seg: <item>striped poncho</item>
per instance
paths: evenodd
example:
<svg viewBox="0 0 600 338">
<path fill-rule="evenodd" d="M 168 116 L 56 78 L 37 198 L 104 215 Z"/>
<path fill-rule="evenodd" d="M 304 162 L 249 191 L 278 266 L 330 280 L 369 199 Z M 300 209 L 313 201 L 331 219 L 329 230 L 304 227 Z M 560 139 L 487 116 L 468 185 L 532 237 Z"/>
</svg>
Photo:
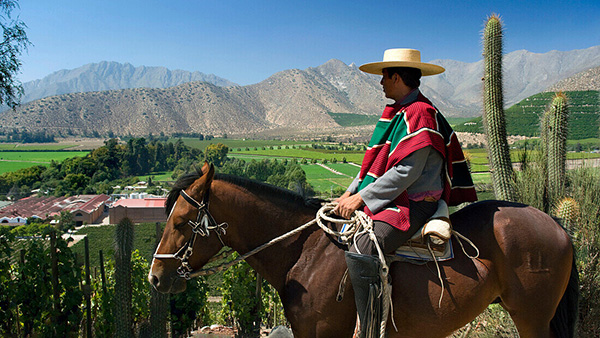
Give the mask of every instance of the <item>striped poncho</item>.
<svg viewBox="0 0 600 338">
<path fill-rule="evenodd" d="M 430 146 L 439 152 L 445 160 L 446 164 L 445 176 L 442 197 L 449 205 L 457 205 L 463 202 L 477 201 L 477 197 L 467 164 L 457 137 L 448 123 L 427 98 L 417 91 L 414 99 L 407 103 L 386 106 L 382 115 L 376 126 L 368 148 L 363 159 L 359 176 L 359 191 L 364 188 L 397 164 L 404 158 L 419 149 Z M 390 206 L 374 214 L 365 205 L 365 212 L 374 220 L 383 221 L 405 232 L 409 227 L 409 203 L 408 194 L 404 190 L 393 202 Z"/>
</svg>

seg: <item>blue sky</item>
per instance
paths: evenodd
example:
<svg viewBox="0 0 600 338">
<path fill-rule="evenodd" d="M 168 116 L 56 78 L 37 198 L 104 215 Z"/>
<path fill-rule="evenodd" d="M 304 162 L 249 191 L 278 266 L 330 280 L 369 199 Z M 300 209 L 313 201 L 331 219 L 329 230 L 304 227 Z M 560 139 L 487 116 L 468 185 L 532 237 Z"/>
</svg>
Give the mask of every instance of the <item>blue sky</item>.
<svg viewBox="0 0 600 338">
<path fill-rule="evenodd" d="M 537 53 L 589 48 L 600 44 L 600 0 L 582 1 L 445 1 L 307 0 L 303 1 L 229 0 L 105 0 L 101 1 L 79 0 L 19 0 L 20 8 L 13 12 L 28 25 L 27 34 L 33 44 L 22 58 L 21 82 L 38 79 L 58 70 L 76 68 L 88 63 L 103 61 L 129 62 L 135 66 L 156 66 L 215 74 L 242 85 L 260 82 L 276 72 L 293 68 L 303 69 L 320 65 L 333 58 L 356 64 L 379 61 L 387 48 L 404 47 L 421 49 L 423 61 L 450 59 L 472 63 L 481 59 L 481 33 L 485 18 L 492 13 L 498 13 L 503 19 L 505 30 L 505 53 L 522 49 Z"/>
</svg>

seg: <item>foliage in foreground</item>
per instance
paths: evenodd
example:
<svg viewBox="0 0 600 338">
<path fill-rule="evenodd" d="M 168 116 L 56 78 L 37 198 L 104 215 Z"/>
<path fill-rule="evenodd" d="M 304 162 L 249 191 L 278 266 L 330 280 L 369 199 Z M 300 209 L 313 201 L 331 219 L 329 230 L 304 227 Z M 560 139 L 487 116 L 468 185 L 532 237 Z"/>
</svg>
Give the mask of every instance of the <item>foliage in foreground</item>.
<svg viewBox="0 0 600 338">
<path fill-rule="evenodd" d="M 45 337 L 66 336 L 77 331 L 82 318 L 81 306 L 83 298 L 83 294 L 79 288 L 79 282 L 81 278 L 81 271 L 76 267 L 75 256 L 68 246 L 66 241 L 57 236 L 56 243 L 56 253 L 58 272 L 58 299 L 53 298 L 50 245 L 48 243 L 49 230 L 35 238 L 20 242 L 8 229 L 3 227 L 0 231 L 0 332 L 1 336 L 12 336 L 20 332 L 23 336 L 34 335 Z"/>
<path fill-rule="evenodd" d="M 222 323 L 235 326 L 238 330 L 238 337 L 258 337 L 261 324 L 269 324 L 273 327 L 285 320 L 281 303 L 278 295 L 272 286 L 258 275 L 245 261 L 243 261 L 231 267 L 223 273 L 223 283 L 221 290 L 223 296 L 218 320 Z M 235 253 L 233 259 L 237 257 Z"/>
</svg>

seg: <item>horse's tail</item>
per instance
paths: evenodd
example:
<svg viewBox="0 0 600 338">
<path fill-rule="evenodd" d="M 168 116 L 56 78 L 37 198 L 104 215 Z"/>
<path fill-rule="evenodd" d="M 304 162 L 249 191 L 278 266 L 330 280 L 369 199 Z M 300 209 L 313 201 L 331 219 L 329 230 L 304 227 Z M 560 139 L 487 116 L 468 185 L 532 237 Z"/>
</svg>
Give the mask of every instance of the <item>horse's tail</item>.
<svg viewBox="0 0 600 338">
<path fill-rule="evenodd" d="M 571 273 L 567 287 L 557 308 L 554 316 L 551 320 L 550 325 L 551 329 L 557 338 L 573 338 L 575 335 L 576 324 L 579 313 L 578 309 L 579 301 L 579 278 L 576 263 L 576 255 L 574 247 L 573 249 L 573 259 Z"/>
</svg>

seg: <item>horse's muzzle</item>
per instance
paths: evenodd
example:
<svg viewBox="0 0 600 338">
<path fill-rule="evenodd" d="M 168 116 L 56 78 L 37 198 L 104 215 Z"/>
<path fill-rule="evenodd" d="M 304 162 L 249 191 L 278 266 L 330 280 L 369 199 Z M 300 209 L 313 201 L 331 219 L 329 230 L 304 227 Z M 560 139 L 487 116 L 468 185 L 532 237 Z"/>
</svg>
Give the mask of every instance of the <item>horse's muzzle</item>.
<svg viewBox="0 0 600 338">
<path fill-rule="evenodd" d="M 161 278 L 151 272 L 148 276 L 148 281 L 158 292 L 163 293 L 173 293 L 171 294 L 179 293 L 185 291 L 186 287 L 186 280 L 177 276 L 170 278 Z"/>
</svg>

